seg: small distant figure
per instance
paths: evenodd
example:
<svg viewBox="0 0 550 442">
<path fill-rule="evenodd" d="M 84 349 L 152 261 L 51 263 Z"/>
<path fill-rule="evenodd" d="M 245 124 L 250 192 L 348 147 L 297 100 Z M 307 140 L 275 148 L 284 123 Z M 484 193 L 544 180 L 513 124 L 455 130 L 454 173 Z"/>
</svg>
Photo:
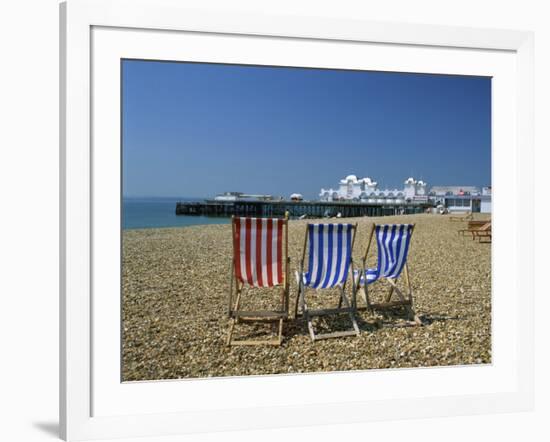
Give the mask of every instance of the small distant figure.
<svg viewBox="0 0 550 442">
<path fill-rule="evenodd" d="M 337 218 L 341 218 L 342 216 L 341 212 L 338 212 L 336 216 Z"/>
</svg>

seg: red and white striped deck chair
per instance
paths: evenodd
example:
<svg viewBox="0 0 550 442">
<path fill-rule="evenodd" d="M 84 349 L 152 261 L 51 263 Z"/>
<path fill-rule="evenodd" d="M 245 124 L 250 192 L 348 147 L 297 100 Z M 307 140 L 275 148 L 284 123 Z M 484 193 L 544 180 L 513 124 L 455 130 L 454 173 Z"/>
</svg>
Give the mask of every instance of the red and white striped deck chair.
<svg viewBox="0 0 550 442">
<path fill-rule="evenodd" d="M 278 345 L 282 344 L 283 321 L 288 319 L 289 292 L 288 271 L 289 262 L 288 253 L 288 213 L 284 219 L 272 218 L 256 218 L 232 217 L 233 253 L 231 271 L 231 280 L 229 298 L 229 308 L 230 326 L 226 345 Z M 275 310 L 268 310 L 246 311 L 239 309 L 244 288 L 260 288 L 278 287 L 280 291 L 280 308 Z M 233 340 L 235 325 L 242 321 L 278 321 L 278 335 L 277 339 L 261 340 Z"/>
</svg>

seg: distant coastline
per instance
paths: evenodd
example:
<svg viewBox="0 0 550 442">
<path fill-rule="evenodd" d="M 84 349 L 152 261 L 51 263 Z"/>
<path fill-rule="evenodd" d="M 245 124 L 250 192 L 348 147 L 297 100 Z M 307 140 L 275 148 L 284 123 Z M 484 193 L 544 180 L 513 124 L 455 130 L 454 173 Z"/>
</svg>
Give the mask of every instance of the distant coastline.
<svg viewBox="0 0 550 442">
<path fill-rule="evenodd" d="M 205 198 L 189 197 L 122 197 L 122 230 L 154 228 L 187 227 L 185 226 L 212 224 L 222 224 L 229 223 L 230 219 L 226 218 L 199 216 L 188 216 L 184 217 L 175 215 L 175 210 L 176 202 L 183 200 L 188 201 L 201 201 Z"/>
</svg>

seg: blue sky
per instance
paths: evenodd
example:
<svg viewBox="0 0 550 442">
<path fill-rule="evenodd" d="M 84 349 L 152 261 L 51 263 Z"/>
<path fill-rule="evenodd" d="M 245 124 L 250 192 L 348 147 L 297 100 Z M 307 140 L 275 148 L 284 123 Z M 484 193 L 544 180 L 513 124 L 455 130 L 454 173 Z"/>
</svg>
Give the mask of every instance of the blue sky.
<svg viewBox="0 0 550 442">
<path fill-rule="evenodd" d="M 287 196 L 294 192 L 302 193 L 306 198 L 316 198 L 321 188 L 336 187 L 340 179 L 347 175 L 369 176 L 379 183 L 379 187 L 402 188 L 403 181 L 410 176 L 427 181 L 429 185 L 490 185 L 491 161 L 491 78 L 374 72 L 124 60 L 123 68 L 123 196 L 209 197 L 226 190 Z"/>
</svg>

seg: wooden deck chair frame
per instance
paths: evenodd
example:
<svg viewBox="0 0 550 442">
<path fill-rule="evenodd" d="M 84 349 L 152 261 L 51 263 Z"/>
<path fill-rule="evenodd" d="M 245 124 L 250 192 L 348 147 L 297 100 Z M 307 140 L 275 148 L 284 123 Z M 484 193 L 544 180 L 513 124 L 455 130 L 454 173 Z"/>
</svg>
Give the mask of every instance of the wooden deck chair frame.
<svg viewBox="0 0 550 442">
<path fill-rule="evenodd" d="M 492 224 L 489 220 L 489 222 L 480 228 L 475 230 L 471 232 L 472 234 L 472 238 L 473 240 L 477 240 L 481 243 L 491 243 L 492 241 Z M 482 239 L 486 239 L 483 242 Z"/>
<path fill-rule="evenodd" d="M 471 220 L 473 220 L 473 215 L 472 211 L 467 211 L 467 212 L 461 215 L 451 215 L 449 218 L 450 221 L 459 222 Z"/>
<path fill-rule="evenodd" d="M 289 269 L 290 259 L 288 255 L 288 211 L 284 216 L 283 233 L 284 238 L 283 243 L 283 283 L 273 287 L 280 287 L 280 309 L 272 311 L 265 310 L 251 311 L 245 311 L 240 309 L 240 305 L 243 293 L 246 289 L 245 284 L 238 279 L 235 270 L 235 252 L 234 248 L 235 228 L 235 217 L 232 217 L 232 226 L 233 250 L 231 262 L 231 275 L 228 305 L 228 316 L 230 321 L 226 344 L 228 346 L 243 346 L 268 345 L 281 346 L 283 339 L 283 329 L 284 321 L 288 320 L 289 304 Z M 234 340 L 233 336 L 236 325 L 242 322 L 278 322 L 278 333 L 277 338 L 271 339 Z"/>
<path fill-rule="evenodd" d="M 472 234 L 471 235 L 472 240 L 479 239 L 480 236 L 486 237 L 486 236 L 491 234 L 492 221 L 487 221 L 480 225 L 479 225 L 475 227 L 464 229 L 458 232 L 461 232 L 464 237 L 466 233 Z"/>
<path fill-rule="evenodd" d="M 354 298 L 356 292 L 355 287 L 355 282 L 353 276 L 354 271 L 353 266 L 353 260 L 352 256 L 357 228 L 357 224 L 351 225 L 353 230 L 350 255 L 349 270 L 348 275 L 351 275 L 352 287 L 352 298 L 351 302 L 347 297 L 345 292 L 346 282 L 342 285 L 338 287 L 340 294 L 338 308 L 309 310 L 305 297 L 305 292 L 307 287 L 303 282 L 304 268 L 304 264 L 308 242 L 308 237 L 310 222 L 306 226 L 302 257 L 300 263 L 299 272 L 296 272 L 296 278 L 298 286 L 298 291 L 296 299 L 294 315 L 295 319 L 302 316 L 307 324 L 310 337 L 313 342 L 319 340 L 339 337 L 354 336 L 360 336 L 360 331 L 355 316 L 355 310 L 356 302 Z M 316 334 L 313 326 L 312 319 L 316 317 L 339 314 L 341 313 L 347 313 L 352 324 L 352 330 L 319 334 Z M 299 306 L 301 310 L 299 313 Z"/>
<path fill-rule="evenodd" d="M 465 236 L 466 233 L 470 233 L 474 230 L 476 230 L 485 225 L 485 224 L 490 221 L 478 220 L 472 220 L 468 221 L 467 227 L 463 229 L 460 229 L 456 232 L 460 235 Z"/>
<path fill-rule="evenodd" d="M 367 269 L 367 259 L 373 237 L 377 224 L 373 224 L 368 239 L 367 247 L 362 262 L 362 266 L 355 280 L 355 287 L 365 302 L 368 310 L 372 312 L 377 311 L 382 311 L 401 306 L 405 308 L 409 320 L 416 325 L 422 325 L 422 322 L 414 310 L 413 301 L 413 293 L 408 266 L 408 257 L 411 251 L 410 243 L 407 257 L 403 269 L 398 278 L 393 278 L 379 277 L 376 282 L 381 282 L 385 281 L 389 286 L 389 290 L 383 302 L 379 303 L 372 303 L 369 297 L 368 285 L 366 279 L 365 269 Z M 404 293 L 397 285 L 397 280 L 403 275 L 408 293 Z M 411 224 L 411 241 L 414 232 L 415 224 Z M 363 273 L 365 278 L 364 284 L 360 284 Z M 398 299 L 392 300 L 394 292 Z M 376 266 L 380 266 L 379 261 Z"/>
</svg>

